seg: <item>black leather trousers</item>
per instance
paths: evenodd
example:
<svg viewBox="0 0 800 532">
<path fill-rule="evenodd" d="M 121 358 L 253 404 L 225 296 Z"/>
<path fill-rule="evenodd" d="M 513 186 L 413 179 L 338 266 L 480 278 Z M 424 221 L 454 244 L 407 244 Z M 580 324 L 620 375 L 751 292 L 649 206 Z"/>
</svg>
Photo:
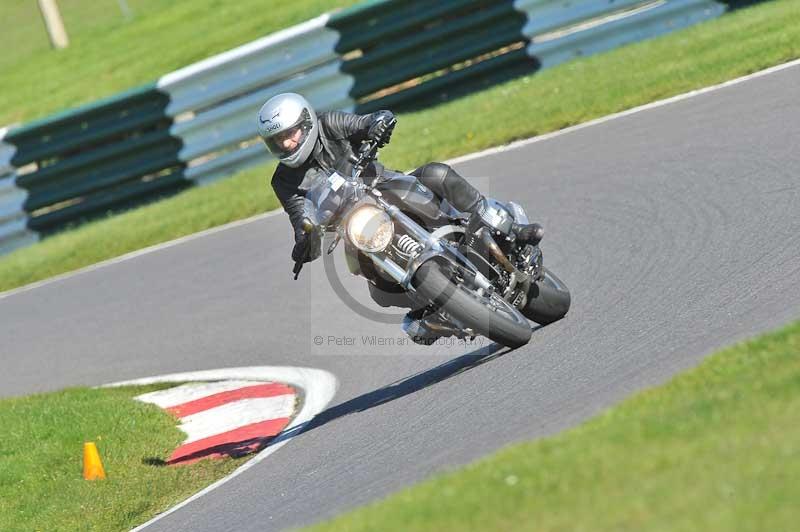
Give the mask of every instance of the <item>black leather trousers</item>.
<svg viewBox="0 0 800 532">
<path fill-rule="evenodd" d="M 415 177 L 441 199 L 446 199 L 450 205 L 463 212 L 474 212 L 483 197 L 479 191 L 448 165 L 443 163 L 433 162 L 424 165 L 407 174 Z M 391 180 L 393 176 L 401 174 L 384 167 L 380 169 L 381 178 L 385 180 Z"/>
<path fill-rule="evenodd" d="M 451 167 L 443 163 L 434 162 L 423 165 L 410 173 L 441 198 L 446 200 L 457 209 L 463 212 L 474 212 L 483 197 L 481 193 Z"/>
</svg>

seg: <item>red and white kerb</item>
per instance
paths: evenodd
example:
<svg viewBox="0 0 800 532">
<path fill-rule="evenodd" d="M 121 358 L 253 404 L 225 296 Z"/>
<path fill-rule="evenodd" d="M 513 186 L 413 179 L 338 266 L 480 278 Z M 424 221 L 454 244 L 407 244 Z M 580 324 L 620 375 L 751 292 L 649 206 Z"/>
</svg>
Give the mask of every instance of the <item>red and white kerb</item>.
<svg viewBox="0 0 800 532">
<path fill-rule="evenodd" d="M 241 380 L 200 383 L 189 383 L 172 388 L 140 395 L 137 400 L 158 405 L 179 418 L 181 422 L 179 428 L 187 434 L 187 440 L 172 453 L 167 464 L 188 464 L 204 458 L 217 458 L 225 456 L 239 456 L 260 450 L 272 438 L 281 432 L 288 424 L 295 411 L 297 396 L 296 391 L 286 384 Z"/>
</svg>

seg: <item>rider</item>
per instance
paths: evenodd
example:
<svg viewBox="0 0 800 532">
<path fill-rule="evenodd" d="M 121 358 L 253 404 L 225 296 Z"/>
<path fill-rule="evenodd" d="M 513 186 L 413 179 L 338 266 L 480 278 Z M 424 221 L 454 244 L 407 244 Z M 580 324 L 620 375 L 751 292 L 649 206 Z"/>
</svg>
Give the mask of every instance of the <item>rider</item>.
<svg viewBox="0 0 800 532">
<path fill-rule="evenodd" d="M 297 93 L 282 93 L 268 100 L 258 113 L 258 131 L 270 152 L 280 161 L 271 180 L 271 185 L 289 217 L 294 230 L 296 244 L 292 252 L 292 260 L 307 262 L 314 260 L 320 255 L 319 231 L 308 233 L 302 230 L 302 218 L 315 218 L 309 210 L 313 208 L 304 199 L 305 194 L 321 172 L 333 169 L 347 176 L 353 165 L 348 159 L 356 154 L 362 141 L 373 140 L 381 147 L 389 142 L 395 124 L 394 115 L 389 111 L 379 111 L 366 115 L 357 115 L 340 111 L 321 112 L 318 116 L 308 101 Z M 410 173 L 436 194 L 462 212 L 474 212 L 483 198 L 479 191 L 447 165 L 440 163 L 429 163 Z M 364 175 L 389 179 L 394 173 L 376 161 L 366 168 Z M 315 239 L 307 245 L 307 238 Z"/>
<path fill-rule="evenodd" d="M 359 115 L 338 111 L 323 112 L 318 115 L 303 96 L 293 93 L 284 93 L 271 97 L 258 112 L 258 131 L 270 152 L 280 161 L 271 180 L 271 184 L 284 209 L 288 213 L 294 231 L 295 245 L 292 251 L 292 259 L 296 262 L 310 262 L 321 255 L 321 236 L 319 231 L 304 231 L 303 219 L 315 220 L 314 205 L 305 200 L 305 194 L 316 181 L 319 175 L 331 170 L 347 176 L 352 172 L 352 159 L 364 140 L 374 140 L 380 148 L 389 142 L 396 121 L 392 112 L 383 110 L 366 115 Z M 421 183 L 461 212 L 475 213 L 485 197 L 447 164 L 432 162 L 411 172 Z M 385 168 L 375 160 L 366 167 L 363 176 L 389 180 L 397 173 Z M 526 237 L 532 240 L 541 238 L 541 226 L 532 223 L 518 232 L 518 238 Z"/>
</svg>

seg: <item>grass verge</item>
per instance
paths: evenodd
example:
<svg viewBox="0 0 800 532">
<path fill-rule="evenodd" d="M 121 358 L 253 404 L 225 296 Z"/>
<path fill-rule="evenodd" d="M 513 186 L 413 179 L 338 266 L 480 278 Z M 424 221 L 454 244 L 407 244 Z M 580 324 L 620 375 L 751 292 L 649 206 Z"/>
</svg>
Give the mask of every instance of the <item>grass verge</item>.
<svg viewBox="0 0 800 532">
<path fill-rule="evenodd" d="M 186 467 L 166 467 L 148 464 L 153 459 L 165 460 L 186 436 L 177 429 L 175 419 L 156 406 L 132 400 L 135 395 L 174 385 L 163 385 L 102 389 L 74 388 L 52 393 L 0 400 L 0 424 L 3 428 L 0 452 L 0 531 L 61 530 L 128 530 L 170 507 L 232 471 L 247 459 L 204 460 Z M 104 481 L 85 481 L 82 477 L 82 446 L 84 441 L 96 441 L 108 476 Z"/>
<path fill-rule="evenodd" d="M 441 475 L 384 500 L 310 529 L 317 532 L 373 530 L 458 531 L 464 530 L 611 531 L 736 531 L 796 530 L 800 517 L 800 426 L 796 418 L 800 407 L 800 321 L 779 331 L 727 349 L 705 360 L 700 366 L 661 387 L 642 392 L 587 423 L 554 437 L 509 447 L 459 471 Z"/>
<path fill-rule="evenodd" d="M 3 0 L 0 4 L 0 32 L 12 46 L 5 47 L 0 57 L 0 126 L 16 122 L 27 122 L 67 108 L 94 101 L 136 86 L 152 82 L 168 72 L 332 10 L 354 4 L 359 0 L 300 0 L 266 3 L 262 0 L 238 0 L 234 2 L 222 2 L 218 0 L 185 0 L 166 2 L 162 0 L 127 0 L 134 17 L 125 19 L 116 0 L 73 0 L 58 2 L 71 42 L 67 49 L 56 51 L 50 49 L 42 20 L 35 3 L 28 0 Z"/>
<path fill-rule="evenodd" d="M 666 36 L 599 55 L 578 60 L 425 110 L 401 116 L 391 145 L 380 156 L 389 167 L 407 169 L 428 161 L 443 159 L 551 131 L 690 90 L 714 84 L 800 57 L 800 3 L 795 0 L 779 0 L 755 6 Z M 0 259 L 0 292 L 193 232 L 275 208 L 279 205 L 267 183 L 274 164 L 270 164 L 243 171 L 231 178 L 205 188 L 192 189 L 176 197 L 64 233 Z"/>
</svg>

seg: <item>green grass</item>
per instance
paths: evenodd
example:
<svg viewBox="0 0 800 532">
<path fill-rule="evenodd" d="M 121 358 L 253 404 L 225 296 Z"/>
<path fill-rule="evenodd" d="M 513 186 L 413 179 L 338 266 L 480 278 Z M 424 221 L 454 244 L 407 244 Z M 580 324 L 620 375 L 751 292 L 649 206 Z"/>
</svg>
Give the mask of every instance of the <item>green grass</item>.
<svg viewBox="0 0 800 532">
<path fill-rule="evenodd" d="M 166 386 L 165 385 L 106 389 L 75 388 L 52 393 L 0 400 L 0 424 L 3 428 L 0 444 L 0 531 L 96 530 L 101 531 L 128 530 L 170 507 L 232 471 L 247 459 L 204 460 L 189 466 L 167 467 L 147 464 L 150 459 L 165 460 L 186 436 L 176 428 L 176 420 L 156 406 L 132 400 L 134 396 Z M 82 477 L 82 446 L 85 441 L 93 441 L 97 444 L 107 475 L 106 481 L 85 481 Z"/>
<path fill-rule="evenodd" d="M 0 5 L 0 33 L 4 46 L 0 59 L 0 126 L 18 122 L 26 122 L 150 82 L 171 71 L 334 9 L 354 4 L 359 0 L 295 0 L 290 2 L 255 0 L 187 0 L 167 2 L 163 0 L 127 0 L 135 16 L 129 22 L 124 18 L 116 0 L 61 0 L 59 4 L 71 42 L 69 47 L 60 51 L 51 50 L 35 0 L 1 0 Z"/>
<path fill-rule="evenodd" d="M 401 115 L 392 143 L 380 154 L 389 167 L 407 169 L 431 160 L 440 160 L 558 129 L 655 100 L 733 78 L 800 57 L 800 3 L 795 0 L 774 0 L 664 37 L 562 65 L 423 111 Z M 275 208 L 278 204 L 268 185 L 273 163 L 242 172 L 220 183 L 186 192 L 174 198 L 67 232 L 0 259 L 0 291 L 13 288 L 150 245 Z"/>
<path fill-rule="evenodd" d="M 6 48 L 0 58 L 0 68 L 5 69 L 30 58 L 36 54 L 51 51 L 50 43 L 43 20 L 36 2 L 28 0 L 3 0 L 0 4 L 0 30 L 9 43 L 14 43 L 13 47 Z M 125 25 L 127 22 L 117 0 L 58 0 L 58 5 L 71 43 L 79 43 L 91 38 L 93 33 L 106 30 L 113 31 Z M 165 6 L 162 0 L 127 0 L 135 20 L 151 16 Z M 57 57 L 59 53 L 54 51 L 53 55 Z"/>
<path fill-rule="evenodd" d="M 508 447 L 461 470 L 438 476 L 377 503 L 312 528 L 315 532 L 375 530 L 454 531 L 472 530 L 493 531 L 523 530 L 550 531 L 780 531 L 797 530 L 800 519 L 800 343 L 800 321 L 784 329 L 715 354 L 697 368 L 656 389 L 642 392 L 585 424 L 554 437 Z"/>
</svg>

